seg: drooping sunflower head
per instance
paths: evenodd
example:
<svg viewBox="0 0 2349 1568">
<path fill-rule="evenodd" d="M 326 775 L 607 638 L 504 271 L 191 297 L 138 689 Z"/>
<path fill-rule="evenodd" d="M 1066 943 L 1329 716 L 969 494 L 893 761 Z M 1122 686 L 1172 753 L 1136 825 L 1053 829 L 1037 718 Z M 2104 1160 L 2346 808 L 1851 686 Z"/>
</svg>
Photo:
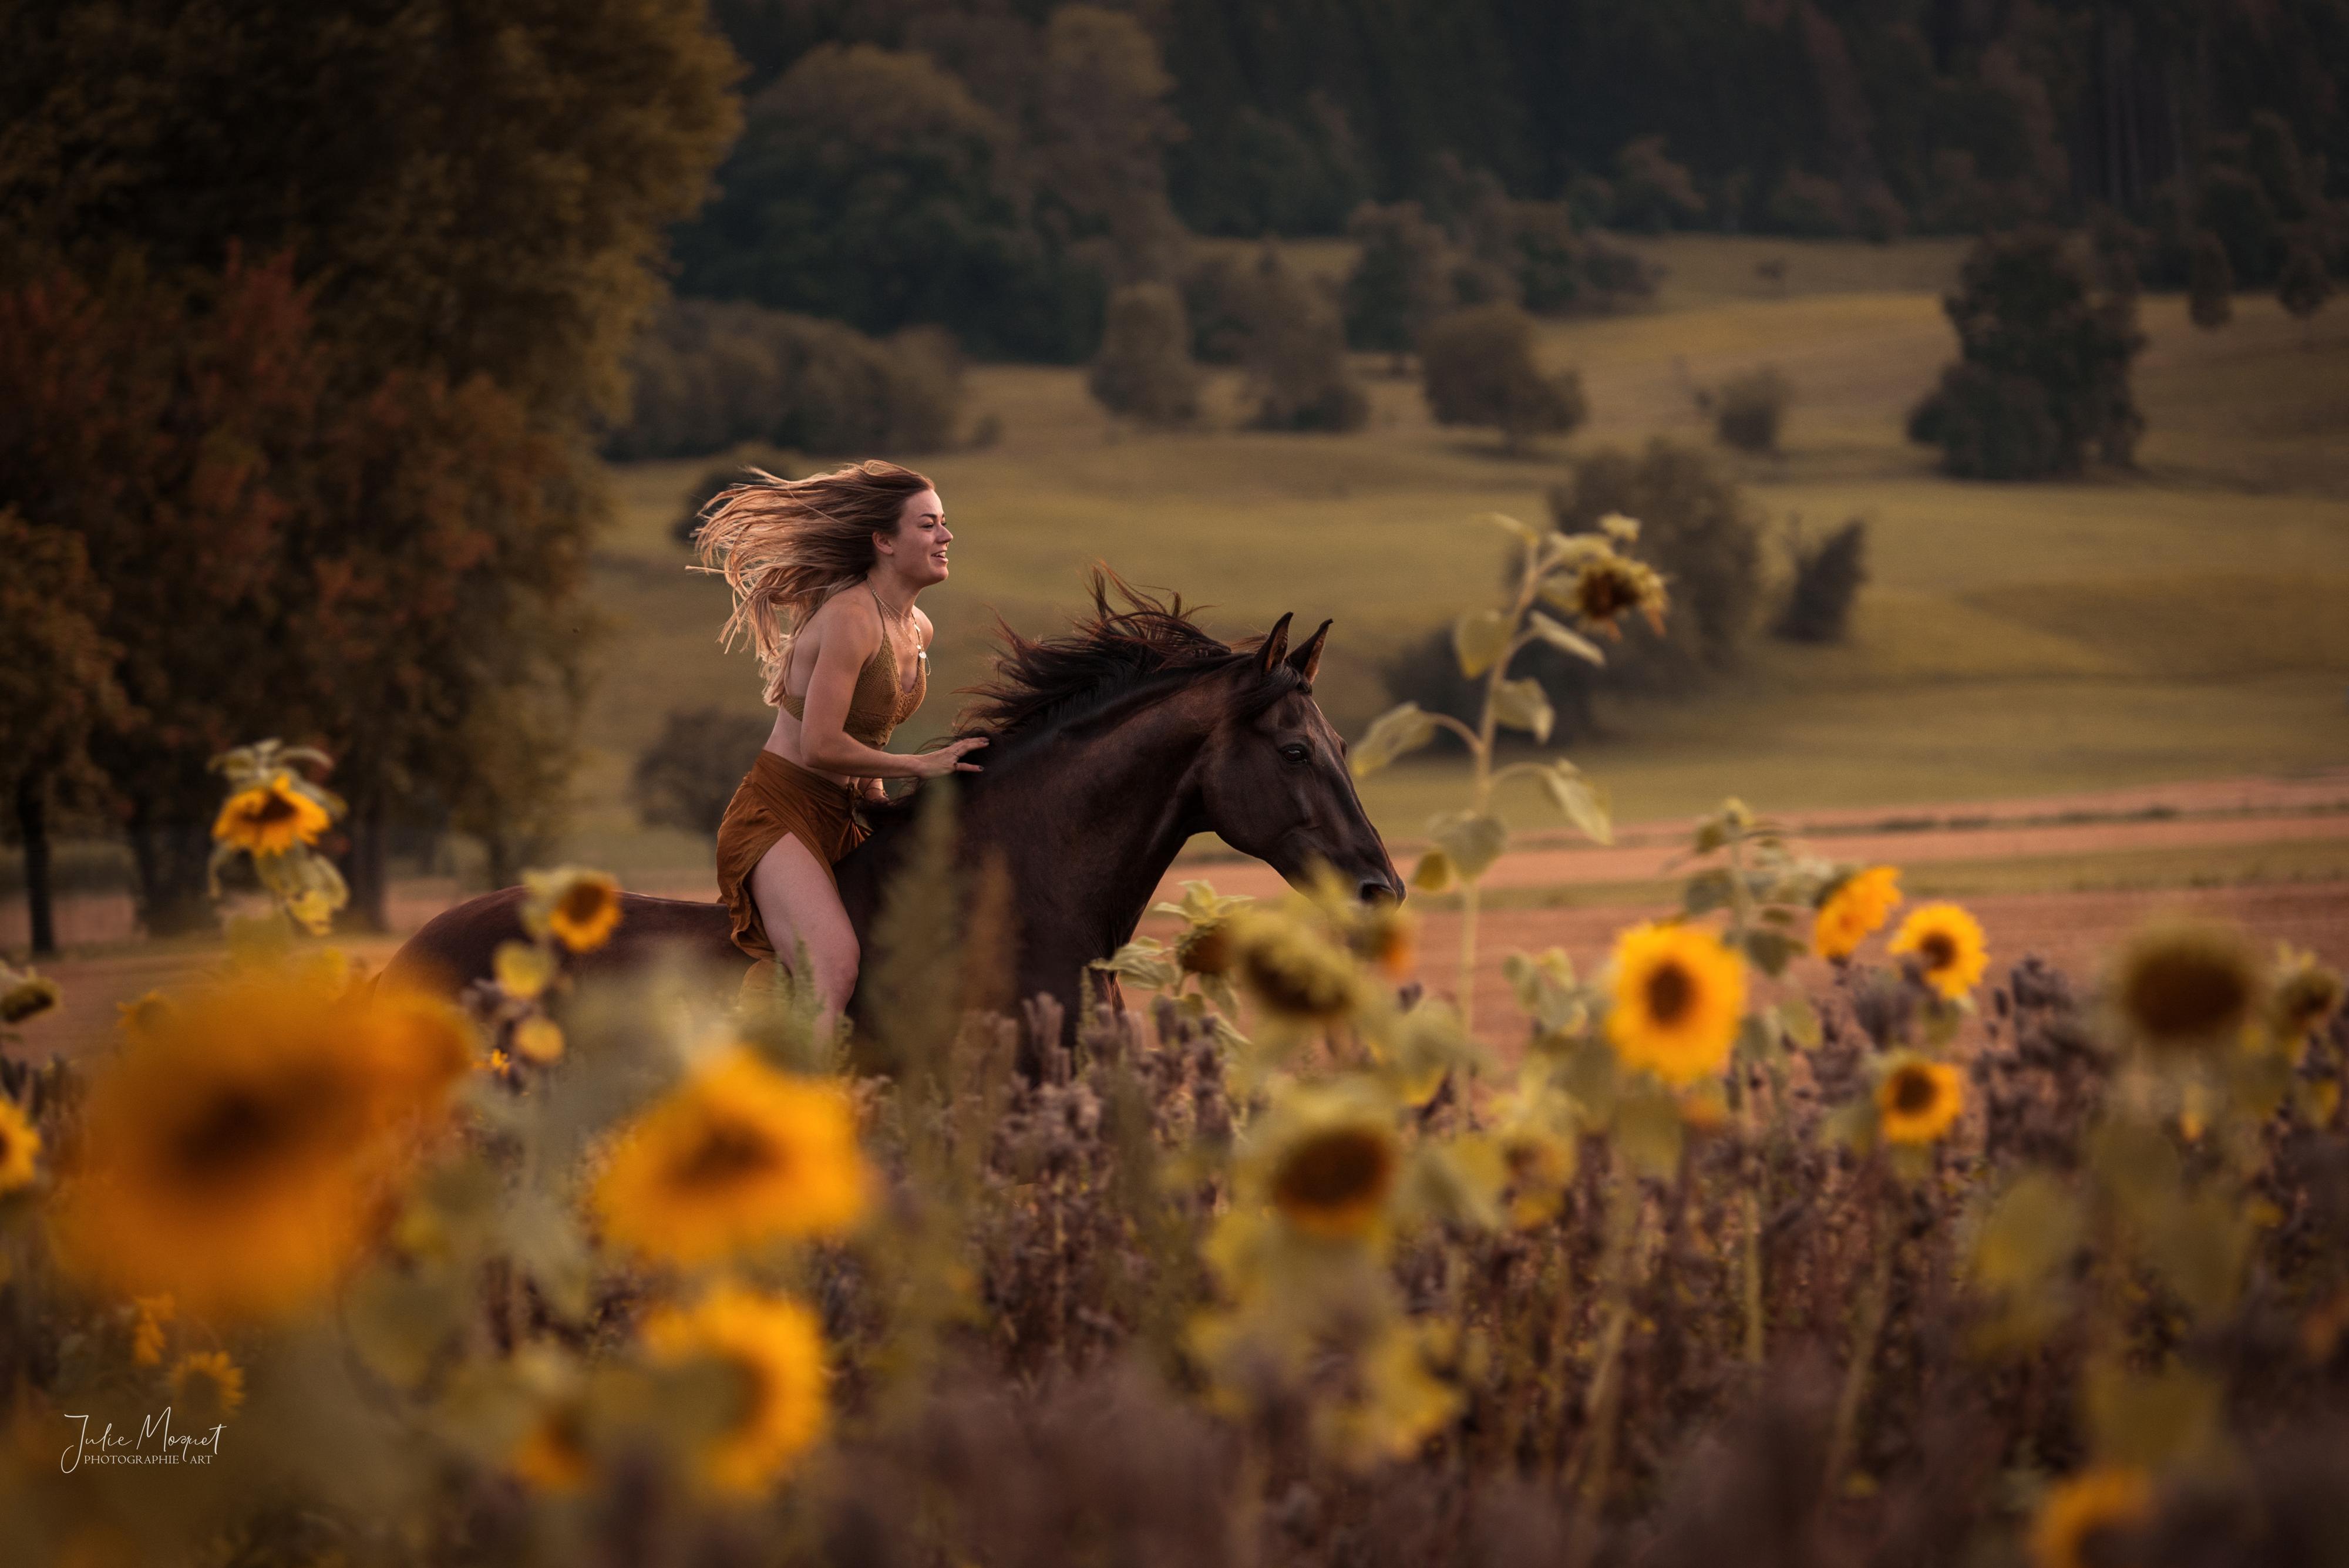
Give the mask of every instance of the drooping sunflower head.
<svg viewBox="0 0 2349 1568">
<path fill-rule="evenodd" d="M 1847 959 L 1868 936 L 1882 927 L 1900 900 L 1898 868 L 1879 866 L 1860 870 L 1831 886 L 1819 903 L 1815 923 L 1814 948 L 1820 956 L 1830 959 Z"/>
<path fill-rule="evenodd" d="M 62 1000 L 61 990 L 55 981 L 34 973 L 15 971 L 0 963 L 0 1024 L 17 1024 L 57 1007 Z"/>
<path fill-rule="evenodd" d="M 1235 950 L 1235 973 L 1252 1000 L 1273 1018 L 1293 1025 L 1328 1024 L 1346 1016 L 1358 1002 L 1360 991 L 1355 967 L 1349 954 L 1302 922 L 1285 914 L 1247 909 L 1234 913 L 1226 922 Z"/>
<path fill-rule="evenodd" d="M 1216 920 L 1190 926 L 1176 940 L 1176 956 L 1179 966 L 1187 972 L 1209 976 L 1219 976 L 1227 973 L 1233 961 L 1232 942 L 1226 920 Z"/>
<path fill-rule="evenodd" d="M 1954 903 L 1941 902 L 1920 906 L 1909 915 L 1887 948 L 1892 955 L 1912 955 L 1911 968 L 1920 981 L 1950 1002 L 1965 996 L 1981 979 L 1987 963 L 1987 950 L 1982 926 L 1968 911 Z"/>
<path fill-rule="evenodd" d="M 281 771 L 271 775 L 265 783 L 236 792 L 226 801 L 214 824 L 212 836 L 216 841 L 232 844 L 256 855 L 283 853 L 297 844 L 313 845 L 331 825 L 331 815 L 322 803 L 298 787 L 290 773 Z"/>
<path fill-rule="evenodd" d="M 2137 1467 L 2099 1466 L 2071 1476 L 2049 1490 L 2034 1519 L 2029 1539 L 2035 1568 L 2088 1568 L 2107 1560 L 2101 1543 L 2146 1522 L 2151 1516 L 2154 1499 L 2150 1477 Z"/>
<path fill-rule="evenodd" d="M 1741 959 L 1709 931 L 1690 925 L 1650 923 L 1630 928 L 1619 937 L 1612 957 L 1611 1002 L 1607 1018 L 1607 1033 L 1619 1060 L 1627 1066 L 1651 1071 L 1669 1084 L 1682 1087 L 1724 1069 L 1745 1006 L 1746 981 Z"/>
<path fill-rule="evenodd" d="M 225 1352 L 194 1352 L 181 1358 L 169 1377 L 174 1416 L 186 1418 L 200 1431 L 233 1417 L 244 1400 L 244 1375 Z"/>
<path fill-rule="evenodd" d="M 37 1175 L 36 1158 L 42 1141 L 37 1132 L 13 1100 L 0 1096 L 0 1197 L 30 1186 Z"/>
<path fill-rule="evenodd" d="M 643 1339 L 656 1364 L 678 1366 L 698 1362 L 719 1364 L 738 1384 L 735 1416 L 696 1456 L 699 1479 L 713 1490 L 738 1495 L 757 1494 L 779 1479 L 821 1438 L 828 1421 L 827 1367 L 821 1329 L 813 1314 L 795 1302 L 727 1285 L 688 1309 L 664 1309 L 647 1318 Z"/>
<path fill-rule="evenodd" d="M 615 878 L 603 872 L 566 867 L 551 871 L 526 873 L 528 891 L 522 914 L 525 925 L 533 934 L 550 933 L 572 952 L 588 951 L 604 946 L 621 919 L 620 887 Z"/>
<path fill-rule="evenodd" d="M 1885 1142 L 1924 1146 L 1945 1136 L 1962 1110 L 1961 1082 L 1956 1067 L 1901 1051 L 1887 1058 L 1875 1094 L 1879 1132 Z"/>
<path fill-rule="evenodd" d="M 1662 578 L 1645 563 L 1609 552 L 1589 555 L 1576 570 L 1565 595 L 1565 606 L 1593 628 L 1609 635 L 1619 635 L 1620 618 L 1636 611 L 1644 617 L 1652 629 L 1661 631 L 1669 597 Z"/>
<path fill-rule="evenodd" d="M 356 1255 L 421 1134 L 442 1116 L 448 1090 L 471 1061 L 470 1029 L 453 1010 L 429 998 L 340 990 L 315 965 L 307 969 L 245 971 L 176 1002 L 153 1030 L 135 1037 L 90 1086 L 75 1156 L 50 1216 L 61 1261 L 85 1281 L 128 1294 L 169 1291 L 197 1316 L 279 1316 L 302 1308 L 325 1292 Z"/>
<path fill-rule="evenodd" d="M 854 1110 L 846 1092 L 836 1083 L 786 1075 L 767 1066 L 748 1050 L 735 1048 L 624 1127 L 593 1192 L 606 1236 L 649 1257 L 695 1265 L 784 1239 L 840 1235 L 854 1227 L 868 1207 L 874 1178 L 858 1145 Z"/>
<path fill-rule="evenodd" d="M 2261 977 L 2256 954 L 2240 931 L 2230 927 L 2190 919 L 2164 919 L 2145 926 L 2131 938 L 2117 961 L 2111 984 L 2111 1000 L 2125 1027 L 2139 1041 L 2158 1050 L 2188 1050 L 2237 1043 L 2261 999 Z"/>
<path fill-rule="evenodd" d="M 2279 950 L 2269 1002 L 2269 1016 L 2278 1039 L 2294 1046 L 2322 1026 L 2340 1009 L 2344 992 L 2341 973 L 2320 961 L 2313 953 L 2284 946 Z"/>
</svg>

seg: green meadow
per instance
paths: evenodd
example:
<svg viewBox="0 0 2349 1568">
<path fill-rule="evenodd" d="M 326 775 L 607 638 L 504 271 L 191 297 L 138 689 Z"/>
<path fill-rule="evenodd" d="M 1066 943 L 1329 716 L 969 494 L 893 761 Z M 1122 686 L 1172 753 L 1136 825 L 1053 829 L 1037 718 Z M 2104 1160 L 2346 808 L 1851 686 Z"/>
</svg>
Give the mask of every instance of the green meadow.
<svg viewBox="0 0 2349 1568">
<path fill-rule="evenodd" d="M 1110 418 L 1086 396 L 1081 369 L 974 367 L 968 419 L 999 431 L 993 443 L 926 458 L 957 535 L 953 579 L 924 599 L 939 629 L 930 705 L 902 737 L 912 745 L 951 720 L 953 690 L 982 673 L 995 615 L 1030 633 L 1062 622 L 1092 560 L 1210 607 L 1208 624 L 1237 636 L 1292 610 L 1303 624 L 1336 618 L 1319 690 L 1331 720 L 1351 736 L 1385 705 L 1380 660 L 1492 593 L 1505 541 L 1475 514 L 1493 509 L 1537 519 L 1568 451 L 1665 436 L 1711 445 L 1692 394 L 1742 369 L 1775 362 L 1796 389 L 1781 459 L 1727 455 L 1769 526 L 1774 570 L 1785 530 L 1869 519 L 1869 575 L 1847 645 L 1809 649 L 1757 639 L 1743 671 L 1687 701 L 1616 704 L 1577 755 L 1627 820 L 1692 813 L 1733 792 L 1771 810 L 1975 800 L 2334 764 L 2349 758 L 2349 305 L 2302 327 L 2266 297 L 2242 297 L 2227 328 L 2198 331 L 2174 296 L 2146 299 L 2137 392 L 2148 423 L 2138 472 L 2052 485 L 1948 481 L 1900 433 L 1905 412 L 1956 351 L 1938 301 L 1963 251 L 1955 242 L 1868 244 L 1688 236 L 1640 244 L 1670 270 L 1651 309 L 1544 327 L 1543 358 L 1582 370 L 1594 419 L 1573 437 L 1506 459 L 1488 434 L 1433 425 L 1413 379 L 1388 376 L 1382 355 L 1361 358 L 1375 412 L 1352 436 L 1272 435 L 1238 430 L 1237 376 L 1216 375 L 1202 430 L 1143 433 Z M 627 770 L 672 708 L 760 709 L 750 658 L 713 641 L 727 606 L 721 581 L 691 573 L 668 532 L 703 462 L 633 465 L 617 474 L 618 506 L 595 560 L 595 599 L 608 619 L 579 784 L 576 854 L 636 875 L 699 867 L 707 850 L 683 835 L 641 830 L 625 799 Z M 1389 833 L 1408 836 L 1457 793 L 1456 766 L 1424 757 L 1371 781 L 1365 800 Z M 1291 246 L 1300 266 L 1341 274 L 1342 242 Z M 1547 819 L 1531 793 L 1503 806 L 1528 825 Z"/>
</svg>

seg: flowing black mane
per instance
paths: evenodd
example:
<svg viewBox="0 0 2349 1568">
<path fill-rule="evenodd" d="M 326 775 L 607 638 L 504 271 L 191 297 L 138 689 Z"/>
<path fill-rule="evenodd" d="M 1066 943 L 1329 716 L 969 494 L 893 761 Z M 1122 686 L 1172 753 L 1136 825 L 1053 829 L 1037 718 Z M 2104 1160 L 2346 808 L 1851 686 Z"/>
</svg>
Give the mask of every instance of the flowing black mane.
<svg viewBox="0 0 2349 1568">
<path fill-rule="evenodd" d="M 984 734 L 999 742 L 1024 738 L 1091 711 L 1161 676 L 1198 674 L 1233 667 L 1251 658 L 1258 639 L 1229 645 L 1199 627 L 1177 593 L 1163 601 L 1135 588 L 1106 566 L 1095 566 L 1087 582 L 1094 613 L 1064 634 L 1038 640 L 1027 639 L 998 618 L 997 635 L 1001 646 L 991 679 L 959 691 L 970 699 L 953 727 L 957 735 Z M 1304 684 L 1295 671 L 1278 665 L 1268 680 L 1267 700 Z M 1112 592 L 1125 607 L 1112 608 Z"/>
</svg>

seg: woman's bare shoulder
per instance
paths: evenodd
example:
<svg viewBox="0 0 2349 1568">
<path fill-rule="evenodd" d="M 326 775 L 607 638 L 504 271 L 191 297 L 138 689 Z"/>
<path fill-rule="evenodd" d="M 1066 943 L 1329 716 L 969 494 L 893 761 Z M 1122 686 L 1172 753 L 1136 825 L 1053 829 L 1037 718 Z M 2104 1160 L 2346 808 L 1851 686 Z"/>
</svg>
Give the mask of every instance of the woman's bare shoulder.
<svg viewBox="0 0 2349 1568">
<path fill-rule="evenodd" d="M 799 634 L 827 647 L 836 643 L 848 649 L 866 656 L 879 645 L 882 628 L 880 617 L 868 594 L 851 588 L 833 593 L 814 609 L 799 628 Z"/>
</svg>

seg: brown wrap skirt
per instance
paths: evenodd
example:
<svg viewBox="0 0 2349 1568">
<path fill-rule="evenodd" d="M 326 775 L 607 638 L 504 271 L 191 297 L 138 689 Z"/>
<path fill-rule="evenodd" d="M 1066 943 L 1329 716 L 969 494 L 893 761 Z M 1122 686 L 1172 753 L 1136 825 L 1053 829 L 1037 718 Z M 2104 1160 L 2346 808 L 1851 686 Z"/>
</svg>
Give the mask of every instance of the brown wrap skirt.
<svg viewBox="0 0 2349 1568">
<path fill-rule="evenodd" d="M 801 767 L 771 751 L 761 749 L 728 805 L 716 836 L 716 867 L 720 898 L 730 912 L 732 940 L 745 952 L 756 958 L 773 958 L 776 952 L 765 930 L 750 888 L 751 873 L 769 849 L 786 835 L 796 837 L 827 870 L 866 836 L 867 830 L 854 814 L 855 798 L 850 787 Z"/>
</svg>

